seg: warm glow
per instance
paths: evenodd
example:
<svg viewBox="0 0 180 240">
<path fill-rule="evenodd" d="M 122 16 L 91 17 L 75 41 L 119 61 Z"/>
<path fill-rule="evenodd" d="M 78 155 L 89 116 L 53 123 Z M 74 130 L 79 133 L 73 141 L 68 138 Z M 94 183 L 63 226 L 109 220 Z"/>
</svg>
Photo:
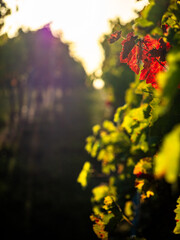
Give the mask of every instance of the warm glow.
<svg viewBox="0 0 180 240">
<path fill-rule="evenodd" d="M 72 53 L 83 61 L 85 67 L 87 72 L 90 73 L 98 68 L 102 62 L 103 56 L 102 51 L 99 45 L 98 41 L 101 35 L 106 32 L 109 32 L 108 20 L 119 16 L 124 22 L 135 17 L 136 15 L 133 9 L 142 8 L 143 3 L 147 3 L 147 0 L 145 0 L 138 2 L 134 0 L 69 0 L 6 0 L 7 3 L 13 11 L 11 16 L 7 17 L 6 25 L 3 31 L 7 31 L 11 37 L 14 34 L 18 27 L 23 26 L 25 28 L 36 29 L 46 24 L 51 22 L 51 28 L 55 34 L 59 31 L 63 32 L 63 39 L 72 43 Z M 17 4 L 19 8 L 18 12 L 15 11 L 16 5 Z"/>
<path fill-rule="evenodd" d="M 101 79 L 95 79 L 93 82 L 93 86 L 95 89 L 99 89 L 98 90 L 103 88 L 105 84 L 103 80 Z"/>
</svg>

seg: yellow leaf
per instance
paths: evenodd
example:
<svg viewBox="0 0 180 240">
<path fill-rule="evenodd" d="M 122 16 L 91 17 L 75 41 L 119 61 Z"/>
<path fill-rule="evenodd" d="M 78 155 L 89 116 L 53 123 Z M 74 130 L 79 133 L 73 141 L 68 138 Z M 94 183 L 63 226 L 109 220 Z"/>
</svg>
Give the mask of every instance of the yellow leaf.
<svg viewBox="0 0 180 240">
<path fill-rule="evenodd" d="M 92 131 L 93 129 L 93 134 L 96 135 L 97 135 L 100 129 L 101 129 L 100 125 L 96 124 L 98 125 L 93 126 Z"/>
<path fill-rule="evenodd" d="M 79 175 L 77 179 L 77 182 L 81 184 L 82 187 L 86 187 L 87 185 L 87 180 L 91 170 L 91 166 L 90 162 L 85 162 L 82 170 Z"/>
</svg>

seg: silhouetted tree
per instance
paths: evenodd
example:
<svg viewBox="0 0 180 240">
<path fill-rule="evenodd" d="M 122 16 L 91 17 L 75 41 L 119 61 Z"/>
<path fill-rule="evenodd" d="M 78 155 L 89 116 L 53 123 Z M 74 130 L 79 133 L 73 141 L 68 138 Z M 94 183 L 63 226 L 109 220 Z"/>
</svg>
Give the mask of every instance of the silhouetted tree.
<svg viewBox="0 0 180 240">
<path fill-rule="evenodd" d="M 1 87 L 8 91 L 10 103 L 10 122 L 13 123 L 16 113 L 18 113 L 20 119 L 23 105 L 27 105 L 30 109 L 34 92 L 36 96 L 36 105 L 39 106 L 43 103 L 43 94 L 50 88 L 56 90 L 58 87 L 64 95 L 65 94 L 74 89 L 84 87 L 86 75 L 85 71 L 81 63 L 71 57 L 68 44 L 62 42 L 60 38 L 54 37 L 48 25 L 36 31 L 23 32 L 20 28 L 16 37 L 9 39 L 6 34 L 0 37 L 0 83 Z"/>
</svg>

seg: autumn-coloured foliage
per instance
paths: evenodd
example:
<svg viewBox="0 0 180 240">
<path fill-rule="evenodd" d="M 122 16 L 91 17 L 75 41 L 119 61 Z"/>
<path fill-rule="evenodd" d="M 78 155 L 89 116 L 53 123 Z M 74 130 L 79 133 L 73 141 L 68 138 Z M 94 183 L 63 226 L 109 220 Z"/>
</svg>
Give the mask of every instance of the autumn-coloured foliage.
<svg viewBox="0 0 180 240">
<path fill-rule="evenodd" d="M 112 33 L 109 39 L 108 40 L 108 41 L 110 44 L 116 42 L 121 36 L 122 31 L 121 33 L 121 31 L 117 31 L 113 33 Z"/>
<path fill-rule="evenodd" d="M 141 49 L 138 45 L 136 45 L 137 36 L 132 36 L 134 35 L 133 33 L 129 33 L 127 36 L 127 37 L 122 43 L 123 48 L 121 53 L 120 56 L 120 61 L 123 63 L 127 63 L 132 70 L 137 74 L 138 74 L 140 69 L 139 68 L 140 61 Z"/>
<path fill-rule="evenodd" d="M 177 205 L 175 210 L 174 211 L 176 214 L 175 221 L 176 219 L 176 226 L 174 230 L 175 235 L 176 234 L 180 234 L 180 196 L 177 201 Z"/>
<path fill-rule="evenodd" d="M 146 35 L 143 39 L 140 39 L 131 32 L 127 36 L 122 42 L 122 46 L 123 46 L 122 50 L 120 54 L 120 62 L 123 63 L 127 63 L 131 69 L 133 71 L 137 74 L 139 74 L 141 62 L 143 64 L 143 68 L 141 71 L 140 76 L 140 80 L 146 80 L 146 83 L 151 83 L 154 88 L 158 87 L 155 77 L 158 72 L 166 70 L 166 55 L 168 51 L 170 48 L 170 43 L 168 42 L 164 42 L 163 38 L 155 39 L 153 39 L 150 35 Z"/>
<path fill-rule="evenodd" d="M 97 186 L 92 189 L 92 209 L 94 217 L 100 218 L 102 229 L 107 234 L 101 236 L 96 232 L 99 227 L 93 228 L 99 239 L 123 239 L 159 239 L 172 240 L 177 238 L 172 233 L 172 226 L 176 227 L 173 233 L 180 234 L 179 201 L 176 208 L 176 199 L 180 192 L 178 185 L 180 178 L 180 110 L 179 106 L 180 96 L 179 86 L 180 82 L 180 1 L 171 0 L 150 0 L 148 5 L 144 8 L 135 21 L 134 25 L 128 33 L 123 30 L 119 36 L 117 31 L 113 33 L 108 40 L 110 46 L 114 45 L 121 48 L 120 53 L 118 69 L 125 63 L 135 74 L 135 81 L 130 84 L 125 96 L 125 104 L 116 109 L 113 121 L 105 120 L 102 124 L 98 124 L 93 127 L 92 135 L 87 138 L 85 148 L 92 158 L 96 158 L 98 162 L 96 169 L 95 159 L 91 163 L 91 178 L 98 179 Z M 84 172 L 87 182 L 88 176 Z M 109 71 L 113 70 L 110 64 Z"/>
</svg>

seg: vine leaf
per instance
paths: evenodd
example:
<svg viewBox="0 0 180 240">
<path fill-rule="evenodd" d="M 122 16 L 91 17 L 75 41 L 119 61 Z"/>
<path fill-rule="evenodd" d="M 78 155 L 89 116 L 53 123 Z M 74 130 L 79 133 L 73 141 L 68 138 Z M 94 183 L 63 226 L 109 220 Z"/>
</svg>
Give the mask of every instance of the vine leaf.
<svg viewBox="0 0 180 240">
<path fill-rule="evenodd" d="M 180 196 L 177 201 L 177 205 L 175 210 L 174 211 L 176 214 L 175 218 L 176 222 L 176 225 L 173 232 L 176 234 L 180 234 Z"/>
<path fill-rule="evenodd" d="M 147 85 L 149 82 L 154 88 L 158 88 L 158 85 L 156 81 L 156 75 L 160 72 L 166 70 L 166 57 L 167 53 L 171 47 L 171 46 L 169 42 L 165 42 L 162 38 L 156 39 L 152 38 L 150 35 L 146 35 L 143 39 L 138 39 L 138 37 L 134 36 L 134 32 L 130 32 L 122 42 L 122 46 L 123 46 L 122 50 L 120 54 L 120 62 L 122 63 L 126 63 L 131 69 L 133 71 L 137 74 L 139 74 L 140 69 L 140 65 L 141 61 L 143 64 L 143 68 L 141 71 L 140 76 L 140 80 L 146 80 Z"/>
<path fill-rule="evenodd" d="M 83 188 L 85 188 L 87 186 L 87 182 L 89 177 L 91 173 L 92 168 L 91 167 L 91 163 L 87 161 L 88 162 L 85 162 L 82 170 L 79 175 L 77 179 L 77 182 L 80 183 Z"/>
<path fill-rule="evenodd" d="M 108 233 L 109 232 L 105 231 L 105 226 L 104 224 L 100 219 L 97 223 L 97 219 L 95 224 L 93 224 L 93 229 L 98 238 L 105 240 L 109 239 L 108 238 Z"/>
<path fill-rule="evenodd" d="M 140 54 L 140 47 L 136 45 L 137 36 L 134 36 L 133 32 L 131 32 L 127 34 L 127 38 L 123 40 L 121 44 L 122 44 L 123 47 L 121 52 L 120 55 L 120 62 L 123 63 L 127 63 L 131 69 L 133 71 L 137 74 L 138 74 L 140 69 L 139 66 L 139 57 L 138 57 Z"/>
<path fill-rule="evenodd" d="M 167 59 L 165 58 L 167 53 L 167 52 L 170 48 L 171 47 L 169 43 L 166 44 L 162 38 L 160 38 L 159 43 L 160 43 L 160 47 L 158 49 L 154 48 L 149 52 L 152 57 L 160 57 L 160 61 L 164 61 L 163 62 Z"/>
<path fill-rule="evenodd" d="M 167 182 L 171 184 L 175 182 L 180 174 L 180 124 L 176 126 L 175 126 L 173 130 L 168 134 L 165 137 L 162 145 L 160 151 L 155 158 L 155 175 L 159 178 L 164 177 Z"/>
<path fill-rule="evenodd" d="M 111 44 L 115 42 L 120 39 L 122 31 L 115 31 L 115 32 L 111 34 L 110 38 L 108 40 L 109 43 Z"/>
<path fill-rule="evenodd" d="M 126 59 L 131 51 L 134 47 L 136 43 L 137 36 L 133 36 L 133 33 L 132 32 L 127 35 L 127 39 L 125 39 L 122 43 L 122 44 L 124 47 L 122 53 L 122 59 Z"/>
<path fill-rule="evenodd" d="M 143 69 L 142 70 L 140 76 L 140 80 L 146 80 L 146 81 L 147 84 L 151 83 L 151 84 L 154 88 L 158 88 L 158 85 L 156 81 L 156 74 L 164 70 L 165 63 L 161 63 L 161 64 L 156 61 L 148 61 L 148 59 L 144 61 Z"/>
<path fill-rule="evenodd" d="M 140 80 L 146 80 L 146 84 L 151 83 L 151 84 L 154 88 L 158 88 L 158 85 L 156 81 L 156 77 L 157 73 L 164 71 L 166 68 L 166 55 L 169 50 L 171 46 L 168 42 L 166 44 L 162 38 L 158 39 L 153 39 L 151 36 L 147 35 L 146 35 L 143 40 L 143 52 L 142 56 L 143 68 L 140 75 Z"/>
</svg>

